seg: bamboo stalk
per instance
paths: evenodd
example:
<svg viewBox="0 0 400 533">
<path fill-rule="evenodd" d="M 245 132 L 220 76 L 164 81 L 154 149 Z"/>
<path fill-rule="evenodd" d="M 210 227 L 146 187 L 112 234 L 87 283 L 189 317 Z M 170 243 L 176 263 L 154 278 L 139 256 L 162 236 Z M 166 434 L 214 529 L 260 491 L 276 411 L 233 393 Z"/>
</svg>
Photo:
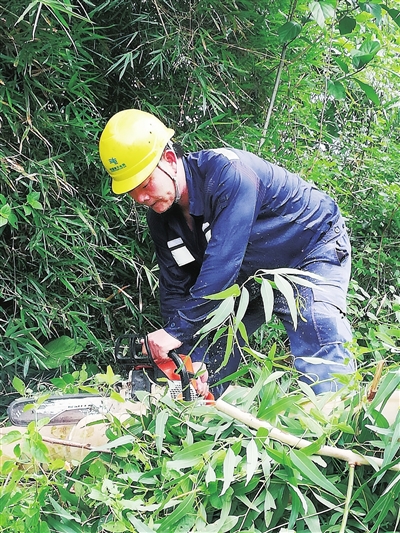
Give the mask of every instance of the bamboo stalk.
<svg viewBox="0 0 400 533">
<path fill-rule="evenodd" d="M 239 421 L 252 428 L 257 429 L 264 428 L 268 430 L 270 438 L 298 449 L 302 449 L 307 447 L 313 443 L 285 432 L 276 428 L 267 422 L 259 419 L 249 413 L 245 412 L 219 398 L 215 403 L 216 409 L 225 414 Z M 374 465 L 378 467 L 383 467 L 383 460 L 372 456 L 363 456 L 352 451 L 331 446 L 323 445 L 314 455 L 327 456 L 345 461 L 349 464 L 360 465 Z M 391 467 L 389 470 L 400 471 L 400 463 Z"/>
</svg>

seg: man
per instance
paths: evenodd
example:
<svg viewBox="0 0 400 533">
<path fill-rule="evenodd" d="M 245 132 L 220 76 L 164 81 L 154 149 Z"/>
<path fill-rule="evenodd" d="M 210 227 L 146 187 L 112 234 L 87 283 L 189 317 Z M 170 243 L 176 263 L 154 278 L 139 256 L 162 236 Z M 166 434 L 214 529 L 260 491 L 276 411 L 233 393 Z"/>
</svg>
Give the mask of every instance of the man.
<svg viewBox="0 0 400 533">
<path fill-rule="evenodd" d="M 200 392 L 205 394 L 210 386 L 215 397 L 219 397 L 229 384 L 218 381 L 238 370 L 240 351 L 235 348 L 226 366 L 221 368 L 225 351 L 224 339 L 208 347 L 203 343 L 196 345 L 196 334 L 219 303 L 203 297 L 222 291 L 236 283 L 243 284 L 260 269 L 290 267 L 317 274 L 323 278 L 315 287 L 297 286 L 302 315 L 295 330 L 286 300 L 277 293 L 273 310 L 284 324 L 289 337 L 295 368 L 317 393 L 335 390 L 341 385 L 334 375 L 354 372 L 354 366 L 345 343 L 351 340 L 350 327 L 345 315 L 347 290 L 350 274 L 350 246 L 343 219 L 335 202 L 328 196 L 297 176 L 248 152 L 232 149 L 204 150 L 184 156 L 171 141 L 174 132 L 152 115 L 135 109 L 118 112 L 109 120 L 101 136 L 99 147 L 102 162 L 112 179 L 112 189 L 117 194 L 127 193 L 138 203 L 149 207 L 148 222 L 160 269 L 160 294 L 162 315 L 166 323 L 165 327 L 148 335 L 148 343 L 155 359 L 160 361 L 168 357 L 168 352 L 177 348 L 182 353 L 190 353 L 199 376 L 198 383 Z M 257 291 L 253 295 L 243 321 L 250 336 L 265 320 L 261 297 Z"/>
</svg>

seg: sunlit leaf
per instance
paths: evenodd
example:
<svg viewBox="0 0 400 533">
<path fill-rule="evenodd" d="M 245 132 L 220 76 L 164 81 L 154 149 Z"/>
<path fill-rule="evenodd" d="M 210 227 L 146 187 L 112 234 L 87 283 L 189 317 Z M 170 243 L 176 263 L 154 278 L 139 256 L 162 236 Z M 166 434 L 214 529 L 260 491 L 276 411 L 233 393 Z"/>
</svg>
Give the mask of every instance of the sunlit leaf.
<svg viewBox="0 0 400 533">
<path fill-rule="evenodd" d="M 208 485 L 216 480 L 216 475 L 214 470 L 210 464 L 208 464 L 205 477 L 205 481 L 207 485 Z"/>
<path fill-rule="evenodd" d="M 321 28 L 325 27 L 325 21 L 330 18 L 334 17 L 335 13 L 336 2 L 335 0 L 317 1 L 310 2 L 309 7 L 311 15 Z"/>
<path fill-rule="evenodd" d="M 298 321 L 297 316 L 297 311 L 293 288 L 289 282 L 282 276 L 278 274 L 275 274 L 274 279 L 277 287 L 283 295 L 287 301 L 293 323 L 294 329 L 297 329 L 297 325 Z"/>
<path fill-rule="evenodd" d="M 381 22 L 382 18 L 382 10 L 381 6 L 377 3 L 371 2 L 360 2 L 359 5 L 361 9 L 371 14 L 375 19 L 378 26 Z"/>
<path fill-rule="evenodd" d="M 226 454 L 223 465 L 223 486 L 220 495 L 221 497 L 228 490 L 232 483 L 234 479 L 234 472 L 237 462 L 237 458 L 232 449 L 229 447 Z"/>
<path fill-rule="evenodd" d="M 246 448 L 246 484 L 249 483 L 258 467 L 258 449 L 254 439 L 251 439 L 248 444 Z"/>
<path fill-rule="evenodd" d="M 220 292 L 207 296 L 203 297 L 211 300 L 223 300 L 229 297 L 236 297 L 240 296 L 240 289 L 239 285 L 235 284 L 230 287 Z"/>
<path fill-rule="evenodd" d="M 222 324 L 229 316 L 231 316 L 234 310 L 235 300 L 234 296 L 230 296 L 225 299 L 222 302 L 216 310 L 212 314 L 212 318 L 199 330 L 199 334 L 205 333 L 211 331 L 215 328 Z"/>
<path fill-rule="evenodd" d="M 267 279 L 263 279 L 261 286 L 261 294 L 263 302 L 266 324 L 271 320 L 273 311 L 274 303 L 274 295 L 272 287 L 270 283 Z"/>
<path fill-rule="evenodd" d="M 244 287 L 242 290 L 240 297 L 238 306 L 235 317 L 236 323 L 239 324 L 242 320 L 247 310 L 249 302 L 250 297 L 249 296 L 249 291 Z"/>
<path fill-rule="evenodd" d="M 19 395 L 24 396 L 25 394 L 26 388 L 24 383 L 18 376 L 14 376 L 13 381 L 12 379 L 12 384 L 14 388 L 18 393 Z"/>
<path fill-rule="evenodd" d="M 165 427 L 169 417 L 169 412 L 166 410 L 162 410 L 157 414 L 156 418 L 155 431 L 156 435 L 155 436 L 156 448 L 159 455 L 161 455 L 162 451 L 162 447 L 165 434 Z"/>
</svg>

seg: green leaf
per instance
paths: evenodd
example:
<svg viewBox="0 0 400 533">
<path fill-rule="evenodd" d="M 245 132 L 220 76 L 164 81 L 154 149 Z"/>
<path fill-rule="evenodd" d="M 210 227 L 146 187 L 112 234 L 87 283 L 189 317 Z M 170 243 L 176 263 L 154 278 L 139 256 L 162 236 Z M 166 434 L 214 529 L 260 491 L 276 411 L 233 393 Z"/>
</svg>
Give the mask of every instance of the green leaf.
<svg viewBox="0 0 400 533">
<path fill-rule="evenodd" d="M 326 437 L 325 435 L 321 435 L 320 437 L 312 442 L 306 447 L 302 449 L 303 454 L 310 456 L 317 453 L 323 445 L 325 445 L 326 441 Z"/>
<path fill-rule="evenodd" d="M 271 284 L 267 279 L 263 278 L 261 286 L 261 294 L 263 302 L 265 318 L 266 324 L 270 321 L 272 317 L 274 304 L 274 293 Z"/>
<path fill-rule="evenodd" d="M 302 30 L 302 26 L 298 23 L 293 21 L 287 21 L 286 23 L 279 27 L 277 31 L 279 39 L 281 43 L 285 43 L 289 42 L 293 40 L 300 34 Z"/>
<path fill-rule="evenodd" d="M 177 530 L 173 528 L 175 527 L 180 520 L 189 514 L 194 514 L 194 509 L 195 495 L 196 494 L 192 493 L 184 499 L 172 513 L 165 518 L 163 518 L 158 529 L 157 528 L 157 533 L 171 533 Z"/>
<path fill-rule="evenodd" d="M 47 446 L 43 443 L 41 439 L 33 439 L 30 443 L 29 450 L 33 457 L 40 463 L 48 463 L 49 461 L 49 454 Z"/>
<path fill-rule="evenodd" d="M 217 309 L 210 314 L 211 320 L 202 327 L 198 332 L 200 334 L 207 333 L 211 331 L 222 324 L 229 316 L 231 316 L 234 310 L 235 300 L 234 296 L 230 296 L 223 300 Z"/>
<path fill-rule="evenodd" d="M 378 105 L 380 104 L 380 100 L 376 92 L 373 87 L 363 82 L 362 82 L 356 78 L 353 79 L 358 83 L 360 87 L 364 92 L 370 101 L 371 101 L 375 104 Z"/>
<path fill-rule="evenodd" d="M 108 365 L 106 370 L 106 374 L 96 374 L 96 379 L 98 383 L 107 385 L 107 386 L 111 387 L 120 380 L 120 376 L 115 374 L 111 366 L 109 365 Z"/>
<path fill-rule="evenodd" d="M 287 300 L 288 306 L 290 311 L 294 329 L 297 329 L 297 321 L 298 323 L 297 315 L 297 311 L 293 288 L 292 286 L 285 278 L 278 274 L 275 274 L 274 281 L 277 287 Z"/>
<path fill-rule="evenodd" d="M 360 69 L 367 65 L 376 55 L 380 49 L 380 44 L 378 41 L 366 40 L 361 46 L 358 50 L 352 50 L 352 61 L 353 65 L 356 69 Z"/>
<path fill-rule="evenodd" d="M 316 509 L 312 501 L 304 494 L 305 501 L 307 502 L 307 512 L 305 513 L 304 520 L 307 525 L 310 532 L 316 533 L 320 533 L 322 532 L 319 518 L 319 514 Z"/>
<path fill-rule="evenodd" d="M 234 472 L 236 464 L 237 458 L 232 449 L 229 447 L 226 454 L 223 465 L 223 481 L 224 481 L 220 496 L 224 495 L 229 488 L 231 484 L 234 479 Z"/>
<path fill-rule="evenodd" d="M 254 439 L 251 439 L 246 448 L 246 486 L 249 483 L 258 467 L 258 448 L 256 443 Z"/>
<path fill-rule="evenodd" d="M 156 530 L 155 530 L 151 528 L 143 522 L 135 515 L 131 513 L 127 513 L 127 517 L 134 527 L 137 532 L 138 533 L 156 533 Z"/>
<path fill-rule="evenodd" d="M 162 446 L 165 435 L 165 427 L 169 417 L 169 413 L 167 410 L 163 410 L 158 413 L 156 417 L 155 430 L 155 440 L 157 452 L 160 457 L 162 450 Z"/>
<path fill-rule="evenodd" d="M 385 375 L 380 384 L 376 395 L 370 404 L 369 404 L 367 412 L 371 412 L 387 402 L 395 390 L 397 390 L 400 385 L 400 370 L 395 370 L 397 371 L 389 372 Z"/>
<path fill-rule="evenodd" d="M 376 3 L 372 2 L 365 2 L 367 3 L 360 2 L 359 5 L 362 10 L 371 14 L 376 20 L 378 26 L 381 22 L 382 18 L 382 9 L 380 5 Z"/>
<path fill-rule="evenodd" d="M 16 376 L 14 376 L 12 383 L 13 386 L 20 396 L 24 396 L 26 391 L 26 388 L 24 383 L 21 379 Z"/>
<path fill-rule="evenodd" d="M 11 444 L 20 440 L 21 440 L 22 436 L 21 432 L 17 430 L 12 430 L 0 436 L 0 444 L 2 445 L 6 445 Z"/>
<path fill-rule="evenodd" d="M 39 533 L 50 533 L 50 530 L 48 525 L 47 522 L 40 520 L 39 527 Z"/>
<path fill-rule="evenodd" d="M 346 95 L 345 89 L 342 83 L 338 81 L 334 81 L 328 80 L 327 89 L 328 87 L 328 93 L 332 96 L 337 100 L 341 100 L 345 99 Z"/>
<path fill-rule="evenodd" d="M 127 529 L 126 530 L 126 525 L 121 521 L 113 521 L 111 522 L 107 522 L 102 524 L 102 529 L 109 532 L 114 533 L 126 533 Z"/>
<path fill-rule="evenodd" d="M 215 482 L 216 480 L 216 475 L 214 470 L 210 464 L 209 465 L 208 463 L 205 477 L 205 481 L 207 486 L 211 483 Z"/>
<path fill-rule="evenodd" d="M 40 197 L 40 193 L 36 192 L 32 192 L 27 195 L 26 200 L 29 206 L 30 206 L 34 209 L 39 210 L 43 210 L 43 206 L 38 200 Z"/>
<path fill-rule="evenodd" d="M 309 7 L 312 17 L 322 29 L 325 27 L 325 20 L 335 17 L 335 13 L 336 1 L 332 0 L 332 1 L 326 0 L 328 1 L 319 1 L 321 2 L 316 1 L 310 2 Z"/>
<path fill-rule="evenodd" d="M 51 341 L 44 346 L 44 350 L 48 353 L 49 357 L 45 361 L 47 368 L 57 368 L 62 365 L 65 360 L 74 356 L 82 352 L 85 347 L 85 343 L 81 341 L 77 341 L 65 335 Z"/>
<path fill-rule="evenodd" d="M 356 20 L 352 17 L 344 16 L 339 22 L 339 31 L 341 35 L 346 35 L 352 33 L 352 32 L 355 28 L 357 24 Z"/>
<path fill-rule="evenodd" d="M 395 421 L 393 425 L 394 428 L 392 437 L 391 442 L 386 445 L 384 453 L 384 458 L 382 468 L 391 463 L 394 458 L 398 457 L 398 453 L 400 446 L 400 410 L 399 410 Z"/>
<path fill-rule="evenodd" d="M 122 436 L 117 438 L 102 445 L 98 446 L 96 446 L 96 450 L 101 451 L 108 451 L 116 448 L 120 446 L 125 446 L 126 444 L 130 444 L 135 441 L 135 436 L 131 435 L 124 435 Z"/>
<path fill-rule="evenodd" d="M 277 416 L 286 412 L 293 407 L 298 400 L 303 397 L 300 395 L 292 395 L 283 397 L 277 400 L 274 404 L 265 406 L 261 404 L 257 417 L 263 420 L 267 420 L 274 421 Z"/>
<path fill-rule="evenodd" d="M 330 493 L 340 498 L 343 498 L 343 495 L 330 480 L 326 478 L 311 460 L 301 451 L 292 449 L 290 452 L 290 457 L 294 466 L 307 478 L 318 486 Z"/>
<path fill-rule="evenodd" d="M 249 302 L 249 294 L 248 290 L 244 287 L 243 287 L 239 301 L 238 307 L 235 318 L 236 322 L 236 324 L 239 324 L 242 320 L 247 310 Z"/>
<path fill-rule="evenodd" d="M 59 504 L 50 496 L 49 495 L 49 500 L 51 503 L 58 517 L 68 520 L 68 521 L 81 523 L 81 520 L 78 514 L 72 514 L 66 509 L 65 509 Z"/>
<path fill-rule="evenodd" d="M 190 459 L 194 457 L 201 457 L 205 454 L 211 451 L 214 447 L 215 443 L 210 440 L 205 440 L 203 441 L 197 442 L 186 447 L 175 454 L 174 453 L 173 459 L 183 461 Z"/>
<path fill-rule="evenodd" d="M 384 4 L 381 4 L 385 9 L 390 16 L 396 24 L 400 27 L 400 12 L 399 10 L 390 8 Z"/>
<path fill-rule="evenodd" d="M 11 213 L 11 207 L 8 203 L 1 207 L 0 212 L 0 217 L 6 220 L 6 222 L 7 222 Z"/>
<path fill-rule="evenodd" d="M 50 515 L 47 519 L 48 523 L 53 527 L 54 531 L 57 531 L 57 533 L 82 533 L 82 527 L 79 525 L 72 522 L 70 522 L 67 524 L 57 519 L 53 518 Z"/>
<path fill-rule="evenodd" d="M 223 300 L 229 297 L 236 297 L 240 296 L 240 288 L 238 284 L 235 284 L 230 287 L 220 292 L 207 296 L 203 297 L 206 299 L 215 300 Z"/>
<path fill-rule="evenodd" d="M 105 464 L 100 460 L 95 460 L 90 464 L 89 469 L 89 474 L 94 478 L 103 479 L 107 474 L 107 470 Z"/>
</svg>

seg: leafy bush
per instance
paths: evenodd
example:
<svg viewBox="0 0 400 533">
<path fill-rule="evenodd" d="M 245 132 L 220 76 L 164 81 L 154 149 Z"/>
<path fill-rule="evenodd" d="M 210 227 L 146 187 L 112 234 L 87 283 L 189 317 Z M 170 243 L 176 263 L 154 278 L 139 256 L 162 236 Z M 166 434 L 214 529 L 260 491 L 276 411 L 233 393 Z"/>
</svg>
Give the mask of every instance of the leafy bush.
<svg viewBox="0 0 400 533">
<path fill-rule="evenodd" d="M 226 400 L 257 417 L 262 427 L 253 430 L 252 423 L 230 417 L 221 401 L 216 407 L 177 403 L 167 396 L 151 401 L 144 392 L 141 399 L 147 410 L 143 415 L 133 414 L 123 422 L 111 416 L 108 433 L 109 443 L 88 454 L 82 463 L 73 467 L 57 459 L 46 473 L 40 469 L 40 462 L 46 461 L 46 446 L 33 424 L 18 446 L 19 460 L 3 462 L 1 469 L 3 484 L 0 497 L 4 505 L 0 520 L 0 531 L 8 531 L 11 523 L 14 531 L 38 533 L 57 532 L 187 532 L 216 533 L 231 531 L 262 533 L 269 531 L 328 532 L 396 531 L 399 524 L 398 502 L 400 486 L 397 455 L 400 444 L 398 438 L 398 421 L 390 426 L 379 411 L 399 385 L 400 372 L 387 373 L 373 402 L 366 401 L 363 390 L 350 392 L 337 403 L 330 415 L 326 408 L 326 399 L 316 398 L 305 386 L 303 391 L 290 392 L 290 380 L 284 372 L 272 372 L 253 366 L 254 388 L 233 388 Z M 361 454 L 374 455 L 382 464 L 374 466 L 375 459 L 369 458 L 370 465 L 358 466 L 321 453 L 323 444 Z M 272 425 L 293 436 L 294 441 L 306 439 L 310 444 L 300 451 L 278 441 Z M 34 456 L 33 460 L 27 460 L 26 452 Z"/>
</svg>

